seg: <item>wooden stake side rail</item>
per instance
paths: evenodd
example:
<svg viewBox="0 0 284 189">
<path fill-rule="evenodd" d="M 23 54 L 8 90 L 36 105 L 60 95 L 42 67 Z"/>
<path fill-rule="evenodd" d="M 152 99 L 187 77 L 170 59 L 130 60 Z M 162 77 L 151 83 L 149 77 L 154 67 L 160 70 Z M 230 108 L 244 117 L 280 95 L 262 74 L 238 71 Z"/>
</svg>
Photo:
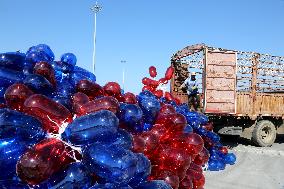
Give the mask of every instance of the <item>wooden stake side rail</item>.
<svg viewBox="0 0 284 189">
<path fill-rule="evenodd" d="M 241 116 L 253 118 L 261 116 L 268 116 L 277 117 L 281 118 L 284 117 L 284 94 L 282 93 L 257 93 L 255 102 L 255 106 L 252 106 L 252 94 L 249 92 L 238 92 L 236 101 L 237 103 L 237 109 L 235 114 L 231 114 L 229 115 L 234 116 L 243 117 Z M 181 93 L 173 92 L 173 96 L 174 96 L 180 99 L 183 103 L 187 103 L 188 102 L 188 98 L 187 94 Z M 203 94 L 200 94 L 200 104 L 201 110 L 203 107 Z M 231 103 L 225 101 L 222 103 Z M 215 113 L 218 114 L 222 115 L 222 113 Z"/>
<path fill-rule="evenodd" d="M 282 93 L 256 93 L 256 97 L 254 102 L 254 106 L 251 104 L 253 103 L 252 94 L 248 92 L 238 92 L 237 95 L 237 108 L 236 115 L 241 114 L 249 117 L 268 116 L 279 117 L 283 117 L 284 115 L 284 105 L 283 107 L 284 101 L 284 94 Z"/>
</svg>

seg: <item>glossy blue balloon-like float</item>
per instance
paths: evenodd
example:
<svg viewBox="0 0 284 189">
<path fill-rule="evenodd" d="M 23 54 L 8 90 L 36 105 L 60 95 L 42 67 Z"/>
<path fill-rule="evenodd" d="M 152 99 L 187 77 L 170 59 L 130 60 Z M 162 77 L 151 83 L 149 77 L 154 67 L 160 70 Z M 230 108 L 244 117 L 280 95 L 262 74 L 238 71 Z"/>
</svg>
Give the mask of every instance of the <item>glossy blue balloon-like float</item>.
<svg viewBox="0 0 284 189">
<path fill-rule="evenodd" d="M 235 164 L 236 160 L 236 158 L 235 154 L 231 153 L 227 153 L 229 154 L 226 154 L 224 160 L 226 164 L 230 164 L 231 165 Z"/>
<path fill-rule="evenodd" d="M 139 122 L 134 124 L 133 124 L 129 126 L 128 127 L 129 130 L 133 133 L 142 133 L 144 130 L 144 124 L 146 124 L 142 121 Z"/>
<path fill-rule="evenodd" d="M 209 160 L 216 160 L 221 161 L 222 159 L 222 158 L 219 153 L 214 152 L 210 151 L 210 156 Z"/>
<path fill-rule="evenodd" d="M 73 109 L 72 108 L 72 103 L 70 98 L 63 96 L 62 96 L 59 94 L 55 94 L 57 93 L 51 95 L 53 96 L 52 99 L 53 100 L 58 103 L 64 106 L 69 110 Z"/>
<path fill-rule="evenodd" d="M 138 177 L 144 180 L 146 180 L 149 175 L 150 175 L 151 171 L 151 163 L 149 159 L 143 154 L 140 153 L 136 155 L 138 160 L 137 161 L 137 166 L 136 177 Z"/>
<path fill-rule="evenodd" d="M 61 96 L 68 98 L 72 98 L 71 97 L 75 92 L 75 87 L 71 82 L 69 79 L 70 78 L 64 77 L 66 78 L 62 78 L 60 82 L 57 83 L 56 93 Z"/>
<path fill-rule="evenodd" d="M 156 98 L 154 94 L 147 90 L 140 92 L 138 96 L 137 97 L 138 102 L 142 100 L 142 99 L 149 98 Z"/>
<path fill-rule="evenodd" d="M 136 188 L 138 189 L 172 189 L 172 187 L 164 181 L 162 180 L 155 180 L 153 181 L 148 181 L 141 184 Z"/>
<path fill-rule="evenodd" d="M 26 54 L 26 56 L 25 61 L 33 65 L 38 62 L 44 61 L 45 62 L 52 62 L 54 59 L 54 54 L 48 45 L 44 44 L 39 44 L 39 45 L 31 47 L 29 49 Z"/>
<path fill-rule="evenodd" d="M 92 143 L 99 141 L 108 141 L 112 140 L 115 136 L 116 131 L 117 132 L 119 121 L 115 114 L 110 111 L 106 110 L 102 110 L 97 112 L 85 115 L 75 119 L 74 121 L 67 126 L 65 130 L 62 134 L 62 138 L 67 141 L 74 145 L 84 145 Z"/>
<path fill-rule="evenodd" d="M 121 185 L 114 183 L 107 183 L 105 184 L 96 184 L 90 188 L 88 189 L 131 189 L 133 188 L 128 185 Z"/>
<path fill-rule="evenodd" d="M 134 177 L 137 169 L 137 158 L 135 154 L 129 150 L 126 149 L 121 146 L 117 145 L 104 146 L 104 143 L 94 143 L 89 146 L 83 150 L 83 164 L 87 167 L 90 172 L 94 173 L 100 177 L 111 183 L 126 184 Z"/>
<path fill-rule="evenodd" d="M 61 62 L 63 62 L 69 64 L 73 66 L 75 66 L 77 62 L 77 60 L 76 56 L 72 53 L 64 53 L 61 57 Z"/>
<path fill-rule="evenodd" d="M 206 168 L 210 171 L 217 171 L 224 170 L 225 168 L 225 164 L 222 160 L 218 160 L 214 159 L 215 160 L 209 160 L 208 163 L 208 168 Z"/>
<path fill-rule="evenodd" d="M 7 139 L 0 139 L 0 171 L 0 180 L 4 180 L 16 178 L 16 164 L 20 157 L 28 148 L 27 144 L 19 142 L 17 139 L 13 138 L 9 138 Z M 1 187 L 1 183 L 0 185 Z"/>
<path fill-rule="evenodd" d="M 120 110 L 119 115 L 120 121 L 121 121 L 128 125 L 132 125 L 141 121 L 143 117 L 143 113 L 141 109 L 138 105 L 134 104 L 123 104 L 125 105 L 121 106 L 121 112 Z"/>
<path fill-rule="evenodd" d="M 165 97 L 162 97 L 158 100 L 162 103 L 167 103 L 167 101 Z"/>
<path fill-rule="evenodd" d="M 220 136 L 217 134 L 213 132 L 209 131 L 207 133 L 207 137 L 210 138 L 213 143 L 216 143 L 220 141 Z"/>
<path fill-rule="evenodd" d="M 54 89 L 51 83 L 44 77 L 40 75 L 36 74 L 31 74 L 27 75 L 23 82 L 23 83 L 36 93 L 41 94 L 43 94 L 47 96 L 51 95 L 52 92 L 54 92 Z"/>
<path fill-rule="evenodd" d="M 189 112 L 190 110 L 188 104 L 184 103 L 180 105 L 179 104 L 178 108 L 181 109 L 185 112 Z"/>
<path fill-rule="evenodd" d="M 16 111 L 4 108 L 5 109 L 0 109 L 0 163 L 0 170 L 6 170 L 0 172 L 0 180 L 5 179 L 9 179 L 13 178 L 16 174 L 16 164 L 21 155 L 27 150 L 29 146 L 31 146 L 35 144 L 44 138 L 45 138 L 45 134 L 41 127 L 41 123 L 35 118 Z"/>
<path fill-rule="evenodd" d="M 0 103 L 5 103 L 5 97 L 4 99 L 5 92 L 7 88 L 8 87 L 0 87 Z"/>
<path fill-rule="evenodd" d="M 156 98 L 151 96 L 152 92 L 151 94 L 149 91 L 144 91 L 138 95 L 138 101 L 140 106 L 142 110 L 144 115 L 144 119 L 145 123 L 153 123 L 160 109 L 160 103 Z"/>
<path fill-rule="evenodd" d="M 175 101 L 169 101 L 169 104 L 173 106 L 173 107 L 177 107 L 177 105 Z"/>
<path fill-rule="evenodd" d="M 84 79 L 88 80 L 92 82 L 96 82 L 96 76 L 92 73 L 84 69 L 77 66 L 76 67 L 75 65 L 74 70 L 71 74 L 71 78 L 74 84 L 76 85 L 80 80 L 84 80 Z"/>
<path fill-rule="evenodd" d="M 143 131 L 148 131 L 152 129 L 153 128 L 153 124 L 149 123 L 143 123 Z"/>
<path fill-rule="evenodd" d="M 208 170 L 213 171 L 217 171 L 224 170 L 227 163 L 228 164 L 232 165 L 234 164 L 236 160 L 236 156 L 232 153 L 223 154 L 218 148 L 219 147 L 215 146 L 209 149 L 210 155 L 210 157 L 208 163 Z"/>
<path fill-rule="evenodd" d="M 1 66 L 0 71 L 0 87 L 7 87 L 17 82 L 22 82 L 25 77 L 25 75 L 21 72 L 16 71 L 11 69 L 3 68 Z"/>
<path fill-rule="evenodd" d="M 60 171 L 53 175 L 47 180 L 42 183 L 36 188 L 40 189 L 44 189 L 42 188 L 49 189 L 88 189 L 90 188 L 92 184 L 91 175 L 83 165 L 83 164 L 79 162 L 74 162 L 76 163 L 72 163 L 65 169 Z"/>
<path fill-rule="evenodd" d="M 126 149 L 131 149 L 133 145 L 132 141 L 133 141 L 132 135 L 128 133 L 128 132 L 123 129 L 118 129 L 118 131 L 115 135 L 113 140 L 110 141 L 110 145 L 119 145 Z"/>
<path fill-rule="evenodd" d="M 199 126 L 201 126 L 200 120 L 199 122 L 199 119 L 193 118 L 192 118 L 187 118 L 187 122 L 192 128 L 196 130 L 196 129 L 203 128 Z"/>
<path fill-rule="evenodd" d="M 189 133 L 187 134 L 192 133 L 193 133 L 193 129 L 188 123 L 184 129 L 184 133 Z"/>
<path fill-rule="evenodd" d="M 0 180 L 0 188 L 3 189 L 29 189 L 31 188 L 27 185 L 17 180 Z"/>
<path fill-rule="evenodd" d="M 149 159 L 143 154 L 139 153 L 141 154 L 136 154 L 137 160 L 136 172 L 134 176 L 128 184 L 133 187 L 135 188 L 141 184 L 142 183 L 146 181 L 148 176 L 150 175 L 151 171 L 151 163 Z"/>
<path fill-rule="evenodd" d="M 55 56 L 54 55 L 53 51 L 51 49 L 48 45 L 44 44 L 39 44 L 35 46 L 32 48 L 32 49 L 39 52 L 44 52 L 46 55 L 50 60 L 51 61 L 53 61 Z"/>
<path fill-rule="evenodd" d="M 224 162 L 224 159 L 227 154 L 225 154 L 220 151 L 220 147 L 217 147 L 215 144 L 213 148 L 212 146 L 209 150 L 210 154 L 211 154 L 210 157 L 212 159 L 222 159 Z"/>
<path fill-rule="evenodd" d="M 55 75 L 58 76 L 63 73 L 65 74 L 72 73 L 74 69 L 74 66 L 70 64 L 64 62 L 58 61 L 54 61 L 50 63 L 53 68 L 55 71 Z M 57 71 L 57 75 L 56 73 Z"/>
<path fill-rule="evenodd" d="M 119 103 L 119 107 L 120 111 L 122 110 L 126 107 L 127 103 Z"/>
<path fill-rule="evenodd" d="M 185 111 L 184 114 L 185 117 L 186 115 L 186 118 L 191 119 L 199 119 L 199 113 L 192 111 Z"/>
<path fill-rule="evenodd" d="M 17 111 L 4 108 L 5 109 L 0 109 L 0 140 L 13 139 L 17 140 L 28 145 L 34 144 L 45 138 L 45 133 L 42 128 L 40 121 L 33 117 Z"/>
<path fill-rule="evenodd" d="M 25 66 L 26 66 L 25 61 L 25 56 L 27 56 L 23 53 L 17 52 L 9 52 L 5 53 L 0 53 L 0 70 L 2 66 L 8 69 L 11 69 L 22 72 Z"/>
<path fill-rule="evenodd" d="M 208 131 L 205 129 L 201 127 L 199 127 L 199 124 L 197 128 L 196 125 L 192 124 L 189 124 L 195 129 L 194 131 L 198 134 L 202 136 L 208 136 L 209 131 Z"/>
<path fill-rule="evenodd" d="M 209 120 L 207 116 L 201 113 L 199 113 L 199 118 L 201 125 L 206 125 L 204 124 L 208 123 Z"/>
</svg>

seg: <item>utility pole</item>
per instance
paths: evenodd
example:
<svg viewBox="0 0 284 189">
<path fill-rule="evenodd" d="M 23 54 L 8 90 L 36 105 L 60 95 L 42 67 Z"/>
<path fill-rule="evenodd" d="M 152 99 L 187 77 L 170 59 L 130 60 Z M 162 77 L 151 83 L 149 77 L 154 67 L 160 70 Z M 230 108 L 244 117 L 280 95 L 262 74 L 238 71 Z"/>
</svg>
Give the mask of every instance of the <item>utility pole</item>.
<svg viewBox="0 0 284 189">
<path fill-rule="evenodd" d="M 95 13 L 94 16 L 94 37 L 93 41 L 94 39 L 93 44 L 93 72 L 95 75 L 95 57 L 96 53 L 95 55 L 96 45 L 96 21 L 97 13 L 102 10 L 102 6 L 99 5 L 97 1 L 96 3 L 92 8 L 91 6 L 91 10 Z"/>
<path fill-rule="evenodd" d="M 126 61 L 125 60 L 121 60 L 122 65 L 123 69 L 122 76 L 122 88 L 124 92 L 125 82 L 125 67 Z"/>
</svg>

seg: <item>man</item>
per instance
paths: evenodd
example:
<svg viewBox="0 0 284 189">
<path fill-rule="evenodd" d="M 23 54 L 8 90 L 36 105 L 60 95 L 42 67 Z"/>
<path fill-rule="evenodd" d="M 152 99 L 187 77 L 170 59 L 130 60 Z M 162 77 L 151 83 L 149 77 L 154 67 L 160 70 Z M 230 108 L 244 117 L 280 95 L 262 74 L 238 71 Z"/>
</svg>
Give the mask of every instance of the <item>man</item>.
<svg viewBox="0 0 284 189">
<path fill-rule="evenodd" d="M 193 106 L 193 107 L 197 112 L 198 102 L 198 98 L 197 93 L 198 95 L 198 90 L 196 82 L 196 74 L 197 73 L 193 72 L 191 73 L 191 77 L 188 77 L 179 88 L 182 89 L 184 87 L 186 87 L 187 88 L 188 100 L 189 107 Z"/>
</svg>

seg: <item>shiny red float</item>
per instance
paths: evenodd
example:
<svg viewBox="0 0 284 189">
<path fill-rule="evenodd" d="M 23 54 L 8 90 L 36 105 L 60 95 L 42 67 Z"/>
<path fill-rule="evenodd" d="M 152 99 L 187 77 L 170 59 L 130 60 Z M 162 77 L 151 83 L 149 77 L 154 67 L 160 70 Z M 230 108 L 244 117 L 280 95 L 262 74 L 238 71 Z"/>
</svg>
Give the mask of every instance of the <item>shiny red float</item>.
<svg viewBox="0 0 284 189">
<path fill-rule="evenodd" d="M 43 129 L 50 133 L 58 133 L 60 128 L 63 127 L 63 123 L 68 123 L 72 121 L 72 116 L 68 109 L 66 108 L 62 105 L 54 101 L 43 95 L 38 94 L 34 94 L 27 99 L 24 104 L 24 108 L 26 113 L 33 116 L 37 118 L 41 121 L 43 125 Z"/>
<path fill-rule="evenodd" d="M 34 94 L 32 90 L 31 90 L 26 86 L 23 84 L 17 83 L 8 87 L 5 93 L 5 100 L 8 107 L 15 110 L 20 111 L 24 111 L 24 103 L 27 98 Z"/>
<path fill-rule="evenodd" d="M 76 161 L 73 157 L 73 153 L 70 147 L 69 148 L 61 141 L 57 139 L 52 138 L 46 139 L 37 144 L 22 155 L 17 164 L 17 173 L 20 179 L 27 183 L 31 185 L 36 185 L 49 178 L 53 174 L 58 171 L 65 168 L 69 163 Z"/>
</svg>

